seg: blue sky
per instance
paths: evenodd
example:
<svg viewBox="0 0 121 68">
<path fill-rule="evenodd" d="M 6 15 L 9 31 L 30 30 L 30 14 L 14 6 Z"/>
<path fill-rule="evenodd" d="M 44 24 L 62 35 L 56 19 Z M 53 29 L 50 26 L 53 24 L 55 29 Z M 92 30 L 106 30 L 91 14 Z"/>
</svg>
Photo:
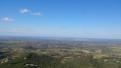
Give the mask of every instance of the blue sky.
<svg viewBox="0 0 121 68">
<path fill-rule="evenodd" d="M 121 39 L 121 0 L 0 0 L 0 36 L 45 36 L 64 37 L 69 37 L 88 38 L 106 38 Z"/>
</svg>

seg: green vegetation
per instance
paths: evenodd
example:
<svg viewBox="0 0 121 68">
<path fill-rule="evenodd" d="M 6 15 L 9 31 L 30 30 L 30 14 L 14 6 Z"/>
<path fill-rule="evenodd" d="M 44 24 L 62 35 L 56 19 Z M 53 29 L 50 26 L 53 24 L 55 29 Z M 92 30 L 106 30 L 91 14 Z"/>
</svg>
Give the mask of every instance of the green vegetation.
<svg viewBox="0 0 121 68">
<path fill-rule="evenodd" d="M 121 47 L 119 46 L 107 46 L 102 43 L 100 43 L 100 45 L 103 44 L 103 46 L 95 46 L 99 44 L 93 42 L 94 46 L 91 46 L 90 46 L 89 47 L 89 42 L 85 42 L 85 46 L 81 46 L 83 45 L 81 43 L 76 41 L 77 42 L 71 41 L 72 42 L 54 41 L 50 41 L 46 40 L 42 41 L 22 41 L 18 40 L 20 41 L 1 41 L 0 44 L 0 68 L 121 68 Z M 91 42 L 90 45 L 93 45 L 92 44 Z M 87 43 L 87 47 L 86 45 Z"/>
<path fill-rule="evenodd" d="M 48 55 L 39 55 L 35 53 L 30 53 L 26 55 L 26 56 L 13 59 L 5 63 L 0 64 L 0 68 L 11 68 L 9 67 L 14 68 L 121 68 L 121 59 L 119 58 L 113 58 L 113 57 L 111 58 L 107 57 L 109 58 L 94 59 L 92 55 L 84 55 L 84 54 L 79 56 L 75 56 L 61 57 L 56 57 Z"/>
</svg>

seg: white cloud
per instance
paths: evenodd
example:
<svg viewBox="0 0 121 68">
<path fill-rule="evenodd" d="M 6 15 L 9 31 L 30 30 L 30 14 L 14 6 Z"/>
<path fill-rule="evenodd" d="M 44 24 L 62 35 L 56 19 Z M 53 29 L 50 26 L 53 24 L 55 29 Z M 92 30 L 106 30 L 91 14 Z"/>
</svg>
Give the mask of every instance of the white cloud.
<svg viewBox="0 0 121 68">
<path fill-rule="evenodd" d="M 11 18 L 9 17 L 2 17 L 0 20 L 0 22 L 5 22 L 6 23 L 15 21 Z"/>
<path fill-rule="evenodd" d="M 43 15 L 39 12 L 35 12 L 37 13 L 32 13 L 32 15 L 37 16 L 41 16 Z"/>
<path fill-rule="evenodd" d="M 19 12 L 23 14 L 31 12 L 30 11 L 30 10 L 26 8 L 22 9 L 21 8 Z"/>
<path fill-rule="evenodd" d="M 42 16 L 42 13 L 38 11 L 36 12 L 32 12 L 34 11 L 26 8 L 22 9 L 21 9 L 18 11 L 22 14 L 29 14 L 35 16 Z"/>
</svg>

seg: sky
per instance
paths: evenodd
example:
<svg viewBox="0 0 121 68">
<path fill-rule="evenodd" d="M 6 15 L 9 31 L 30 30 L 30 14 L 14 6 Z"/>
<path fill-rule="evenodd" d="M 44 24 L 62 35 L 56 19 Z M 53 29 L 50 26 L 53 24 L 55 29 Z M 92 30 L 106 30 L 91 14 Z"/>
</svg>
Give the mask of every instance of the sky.
<svg viewBox="0 0 121 68">
<path fill-rule="evenodd" d="M 0 0 L 0 36 L 40 36 L 59 37 L 68 37 L 87 38 L 106 38 L 117 39 L 121 39 L 121 0 Z"/>
</svg>

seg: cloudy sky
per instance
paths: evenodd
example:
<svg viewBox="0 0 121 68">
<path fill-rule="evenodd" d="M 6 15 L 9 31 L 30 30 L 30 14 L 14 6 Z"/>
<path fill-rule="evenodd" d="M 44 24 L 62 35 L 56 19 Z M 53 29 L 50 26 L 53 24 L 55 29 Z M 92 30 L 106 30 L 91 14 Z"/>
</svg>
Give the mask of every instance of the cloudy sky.
<svg viewBox="0 0 121 68">
<path fill-rule="evenodd" d="M 70 37 L 89 38 L 116 38 L 121 39 L 121 0 L 0 0 L 0 36 L 45 36 L 64 37 Z"/>
</svg>

